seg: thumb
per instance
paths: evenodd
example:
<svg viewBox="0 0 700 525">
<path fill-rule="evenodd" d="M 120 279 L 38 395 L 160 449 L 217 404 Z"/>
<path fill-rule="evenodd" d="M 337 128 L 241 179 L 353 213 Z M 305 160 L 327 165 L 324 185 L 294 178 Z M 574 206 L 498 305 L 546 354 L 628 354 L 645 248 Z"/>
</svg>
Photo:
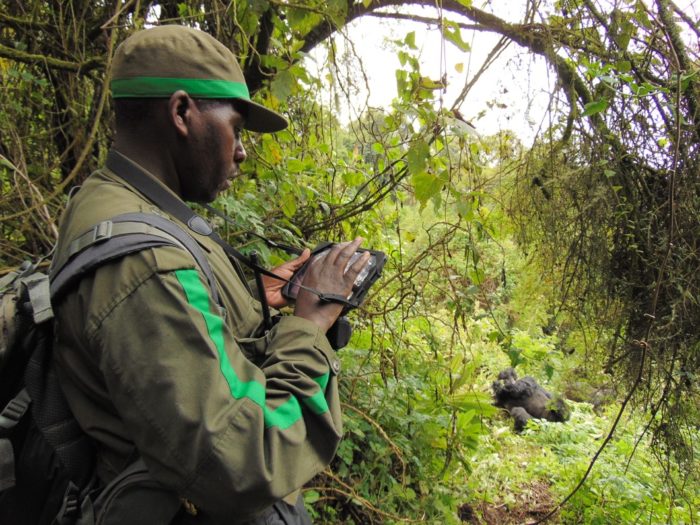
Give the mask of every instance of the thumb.
<svg viewBox="0 0 700 525">
<path fill-rule="evenodd" d="M 310 249 L 306 248 L 296 259 L 289 261 L 288 266 L 290 270 L 295 271 L 300 268 L 309 259 L 310 255 Z"/>
</svg>

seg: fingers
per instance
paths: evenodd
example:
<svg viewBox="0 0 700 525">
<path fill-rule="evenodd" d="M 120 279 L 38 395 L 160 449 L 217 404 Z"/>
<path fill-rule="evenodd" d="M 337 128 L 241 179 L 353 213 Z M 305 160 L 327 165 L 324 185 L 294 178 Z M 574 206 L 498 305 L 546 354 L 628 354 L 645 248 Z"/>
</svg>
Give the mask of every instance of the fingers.
<svg viewBox="0 0 700 525">
<path fill-rule="evenodd" d="M 372 254 L 368 251 L 365 251 L 353 264 L 349 269 L 348 272 L 354 279 L 363 269 L 370 259 Z"/>
<path fill-rule="evenodd" d="M 351 295 L 354 282 L 371 257 L 371 252 L 364 250 L 350 266 L 349 261 L 358 250 L 363 240 L 359 237 L 352 241 L 336 244 L 329 250 L 322 252 L 318 257 L 314 258 L 309 270 L 304 277 L 303 284 L 308 287 L 324 293 L 340 295 L 346 297 Z M 302 288 L 299 292 L 295 305 L 295 315 L 311 320 L 326 330 L 331 326 L 343 309 L 343 305 L 333 302 L 328 303 L 320 301 L 316 295 Z"/>
<path fill-rule="evenodd" d="M 361 237 L 357 237 L 351 242 L 345 242 L 336 244 L 331 250 L 328 256 L 328 264 L 334 264 L 337 262 L 347 263 L 347 262 L 357 250 L 361 244 L 363 240 Z"/>
<path fill-rule="evenodd" d="M 336 293 L 341 294 L 349 292 L 357 276 L 365 266 L 371 257 L 371 252 L 358 249 L 363 239 L 358 237 L 354 241 L 335 244 L 328 250 L 322 252 L 312 259 L 310 269 L 304 277 L 303 284 L 313 288 L 317 288 L 325 293 Z"/>
</svg>

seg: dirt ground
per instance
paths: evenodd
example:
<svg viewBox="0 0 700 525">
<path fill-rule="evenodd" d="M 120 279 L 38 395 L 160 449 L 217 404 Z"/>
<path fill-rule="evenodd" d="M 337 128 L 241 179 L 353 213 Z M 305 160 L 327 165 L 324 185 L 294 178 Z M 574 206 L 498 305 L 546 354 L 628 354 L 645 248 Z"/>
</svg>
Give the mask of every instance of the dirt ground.
<svg viewBox="0 0 700 525">
<path fill-rule="evenodd" d="M 459 516 L 463 523 L 478 525 L 520 525 L 531 524 L 544 517 L 556 504 L 549 490 L 548 484 L 543 481 L 537 481 L 532 483 L 516 496 L 516 502 L 509 504 L 502 503 L 472 502 L 463 504 L 458 510 Z M 545 523 L 550 524 L 560 523 L 556 514 Z"/>
</svg>

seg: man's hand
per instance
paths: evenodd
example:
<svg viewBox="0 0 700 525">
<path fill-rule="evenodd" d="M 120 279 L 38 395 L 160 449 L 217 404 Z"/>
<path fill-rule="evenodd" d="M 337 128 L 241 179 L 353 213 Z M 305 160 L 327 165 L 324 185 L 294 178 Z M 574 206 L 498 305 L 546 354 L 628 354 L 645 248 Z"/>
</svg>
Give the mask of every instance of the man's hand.
<svg viewBox="0 0 700 525">
<path fill-rule="evenodd" d="M 287 282 L 263 275 L 261 277 L 267 301 L 270 306 L 278 309 L 288 305 L 289 303 L 288 299 L 282 295 L 281 290 Z M 298 258 L 288 261 L 271 271 L 275 274 L 285 279 L 289 280 L 297 270 L 299 270 L 308 259 L 310 255 L 310 251 L 307 247 Z"/>
<path fill-rule="evenodd" d="M 362 238 L 357 238 L 352 242 L 341 243 L 333 246 L 322 260 L 314 259 L 304 276 L 303 285 L 327 294 L 336 294 L 345 297 L 350 295 L 355 280 L 370 258 L 370 252 L 365 252 L 345 271 L 347 264 L 362 242 Z M 296 300 L 295 315 L 309 320 L 315 323 L 325 332 L 331 327 L 342 311 L 344 305 L 332 302 L 324 303 L 314 294 L 301 288 Z"/>
</svg>

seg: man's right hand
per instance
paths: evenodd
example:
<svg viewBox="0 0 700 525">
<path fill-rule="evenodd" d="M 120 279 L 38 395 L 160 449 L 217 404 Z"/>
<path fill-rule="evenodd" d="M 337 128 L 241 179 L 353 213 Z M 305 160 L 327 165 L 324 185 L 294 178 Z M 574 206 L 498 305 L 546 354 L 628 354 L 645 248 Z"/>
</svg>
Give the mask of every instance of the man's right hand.
<svg viewBox="0 0 700 525">
<path fill-rule="evenodd" d="M 370 258 L 370 252 L 365 252 L 345 271 L 348 261 L 360 246 L 362 239 L 358 237 L 354 241 L 336 244 L 332 247 L 327 255 L 319 260 L 314 260 L 307 271 L 302 282 L 303 286 L 317 290 L 324 293 L 340 295 L 347 298 L 350 294 L 355 280 Z M 296 300 L 294 315 L 307 319 L 315 323 L 325 332 L 333 325 L 343 309 L 343 304 L 331 302 L 323 302 L 314 294 L 301 288 Z"/>
</svg>

